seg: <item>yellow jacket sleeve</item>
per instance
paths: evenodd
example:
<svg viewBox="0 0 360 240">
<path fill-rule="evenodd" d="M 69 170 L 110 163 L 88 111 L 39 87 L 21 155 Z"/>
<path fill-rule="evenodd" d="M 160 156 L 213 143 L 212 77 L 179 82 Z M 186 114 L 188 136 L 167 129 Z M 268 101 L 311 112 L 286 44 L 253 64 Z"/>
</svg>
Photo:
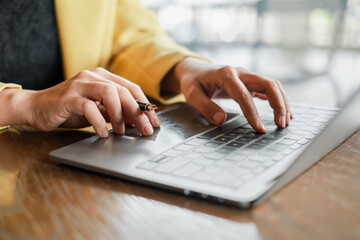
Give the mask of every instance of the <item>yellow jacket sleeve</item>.
<svg viewBox="0 0 360 240">
<path fill-rule="evenodd" d="M 20 85 L 11 83 L 4 83 L 0 82 L 0 93 L 3 89 L 8 88 L 16 88 L 21 89 L 22 87 Z M 0 126 L 0 131 L 9 127 L 10 126 Z"/>
<path fill-rule="evenodd" d="M 178 101 L 183 101 L 184 97 L 180 95 L 167 99 L 160 96 L 160 89 L 161 81 L 168 71 L 177 63 L 187 56 L 202 58 L 185 48 L 178 45 L 165 34 L 160 26 L 156 16 L 153 12 L 146 9 L 142 6 L 140 0 L 122 0 L 118 2 L 112 57 L 110 64 L 110 71 L 116 74 L 126 78 L 139 85 L 143 90 L 145 94 L 165 104 L 169 104 Z"/>
</svg>

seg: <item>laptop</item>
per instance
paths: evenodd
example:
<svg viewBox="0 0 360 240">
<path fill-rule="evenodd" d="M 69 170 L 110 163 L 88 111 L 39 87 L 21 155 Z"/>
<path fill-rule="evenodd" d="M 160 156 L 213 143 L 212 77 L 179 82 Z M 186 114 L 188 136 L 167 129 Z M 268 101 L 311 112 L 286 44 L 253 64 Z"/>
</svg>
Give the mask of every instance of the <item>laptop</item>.
<svg viewBox="0 0 360 240">
<path fill-rule="evenodd" d="M 266 134 L 261 134 L 254 132 L 240 111 L 233 108 L 227 111 L 227 120 L 222 126 L 215 126 L 209 123 L 198 111 L 186 104 L 179 104 L 158 114 L 162 124 L 160 128 L 155 130 L 154 135 L 145 137 L 140 135 L 136 129 L 128 126 L 125 135 L 116 135 L 111 133 L 109 137 L 105 139 L 93 136 L 76 143 L 55 150 L 50 153 L 51 160 L 57 162 L 139 183 L 204 199 L 243 208 L 249 208 L 257 205 L 318 161 L 360 128 L 360 93 L 358 89 L 341 109 L 324 108 L 292 104 L 292 109 L 294 117 L 289 125 L 284 129 L 277 128 L 273 122 L 273 112 L 266 101 L 257 101 L 258 110 L 267 130 Z"/>
</svg>

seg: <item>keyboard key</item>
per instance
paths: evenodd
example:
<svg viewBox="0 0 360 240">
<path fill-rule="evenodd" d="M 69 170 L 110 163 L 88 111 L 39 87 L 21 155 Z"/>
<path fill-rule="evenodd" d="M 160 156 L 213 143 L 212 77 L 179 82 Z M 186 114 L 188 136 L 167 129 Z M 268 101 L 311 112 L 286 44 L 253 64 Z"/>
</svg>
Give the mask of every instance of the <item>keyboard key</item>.
<svg viewBox="0 0 360 240">
<path fill-rule="evenodd" d="M 272 150 L 267 149 L 263 149 L 260 151 L 256 153 L 260 155 L 270 156 L 270 157 L 275 155 L 279 152 Z"/>
<path fill-rule="evenodd" d="M 304 136 L 303 135 L 295 134 L 289 134 L 287 135 L 283 138 L 297 141 L 303 138 Z"/>
<path fill-rule="evenodd" d="M 238 176 L 240 176 L 244 174 L 246 174 L 250 172 L 250 174 L 252 169 L 249 169 L 249 168 L 237 165 L 236 165 L 231 168 L 227 169 L 227 172 L 229 172 Z"/>
<path fill-rule="evenodd" d="M 244 184 L 244 180 L 240 178 L 237 179 L 231 183 L 230 182 L 230 187 L 235 188 L 235 189 L 240 187 Z"/>
<path fill-rule="evenodd" d="M 228 172 L 223 168 L 215 166 L 207 166 L 203 171 L 209 174 L 216 175 L 225 174 Z"/>
<path fill-rule="evenodd" d="M 319 115 L 324 113 L 328 110 L 316 109 L 311 109 L 306 113 L 314 115 Z"/>
<path fill-rule="evenodd" d="M 212 177 L 212 175 L 208 173 L 206 173 L 202 171 L 201 171 L 199 172 L 198 172 L 191 176 L 192 179 L 202 181 L 209 181 Z"/>
<path fill-rule="evenodd" d="M 248 145 L 244 148 L 246 149 L 250 149 L 259 150 L 263 148 L 265 146 L 263 145 L 253 143 Z"/>
<path fill-rule="evenodd" d="M 277 140 L 281 139 L 283 136 L 283 135 L 277 132 L 272 132 L 272 133 L 265 135 L 264 138 L 268 139 Z"/>
<path fill-rule="evenodd" d="M 219 175 L 215 176 L 215 178 L 211 180 L 212 183 L 222 185 L 227 185 L 231 183 L 233 181 L 238 178 L 238 176 L 230 174 L 221 174 L 223 175 Z"/>
<path fill-rule="evenodd" d="M 309 135 L 309 132 L 307 131 L 301 130 L 297 130 L 293 132 L 294 134 L 303 135 L 304 136 Z"/>
<path fill-rule="evenodd" d="M 285 156 L 281 154 L 276 154 L 278 155 L 275 155 L 271 158 L 275 161 L 279 161 L 282 160 Z"/>
<path fill-rule="evenodd" d="M 260 165 L 260 163 L 258 162 L 248 160 L 244 160 L 237 163 L 239 164 L 237 166 L 248 168 L 254 168 Z"/>
<path fill-rule="evenodd" d="M 155 162 L 146 161 L 136 166 L 136 168 L 147 170 L 150 170 L 160 165 L 156 162 Z"/>
<path fill-rule="evenodd" d="M 239 121 L 241 121 L 241 119 L 237 119 L 239 120 L 235 120 L 228 123 L 226 123 L 221 126 L 214 129 L 199 136 L 197 137 L 200 138 L 205 139 L 209 139 L 209 140 L 220 135 L 225 133 L 233 129 L 238 126 L 239 126 Z"/>
<path fill-rule="evenodd" d="M 220 161 L 216 161 L 215 165 L 219 167 L 222 167 L 227 168 L 232 166 L 236 163 L 234 162 L 223 160 Z"/>
<path fill-rule="evenodd" d="M 233 153 L 229 155 L 227 157 L 226 155 L 226 160 L 233 161 L 241 161 L 247 158 L 247 156 L 246 155 L 242 155 L 237 153 Z"/>
<path fill-rule="evenodd" d="M 294 113 L 298 113 L 301 114 L 306 112 L 310 110 L 309 109 L 308 107 L 304 107 L 296 106 L 297 107 L 293 107 L 292 110 Z"/>
<path fill-rule="evenodd" d="M 195 138 L 190 140 L 186 142 L 185 143 L 185 144 L 190 145 L 197 146 L 201 145 L 206 142 L 207 142 L 207 140 L 198 138 Z"/>
<path fill-rule="evenodd" d="M 202 153 L 194 152 L 188 152 L 183 154 L 182 153 L 182 157 L 192 159 L 196 159 L 201 157 L 202 155 Z"/>
<path fill-rule="evenodd" d="M 277 143 L 272 145 L 268 147 L 267 148 L 267 149 L 279 152 L 283 150 L 288 148 L 288 146 L 286 145 L 281 144 Z"/>
<path fill-rule="evenodd" d="M 312 120 L 314 121 L 312 122 L 326 123 L 327 123 L 329 119 L 323 118 L 316 118 Z"/>
<path fill-rule="evenodd" d="M 162 155 L 158 155 L 148 161 L 153 162 L 163 163 L 171 159 L 171 157 L 167 157 Z"/>
<path fill-rule="evenodd" d="M 240 178 L 243 180 L 248 180 L 254 177 L 254 174 L 250 172 L 242 174 L 241 174 Z"/>
<path fill-rule="evenodd" d="M 316 134 L 312 134 L 307 136 L 304 138 L 308 140 L 313 140 L 317 135 Z"/>
<path fill-rule="evenodd" d="M 183 152 L 175 150 L 171 149 L 161 154 L 165 155 L 163 156 L 174 157 L 178 156 Z"/>
<path fill-rule="evenodd" d="M 214 148 L 216 148 L 224 144 L 225 143 L 212 141 L 210 142 L 209 142 L 206 144 L 204 145 L 206 146 Z"/>
<path fill-rule="evenodd" d="M 249 156 L 249 159 L 252 161 L 260 162 L 264 162 L 270 159 L 270 156 L 268 156 L 262 155 L 257 154 Z"/>
<path fill-rule="evenodd" d="M 266 167 L 266 168 L 271 166 L 275 164 L 276 162 L 272 160 L 269 160 L 265 162 L 261 165 L 264 167 Z"/>
<path fill-rule="evenodd" d="M 248 143 L 238 142 L 234 141 L 234 142 L 229 143 L 225 146 L 235 148 L 239 148 L 247 144 Z"/>
<path fill-rule="evenodd" d="M 235 150 L 235 148 L 228 147 L 224 146 L 225 147 L 222 147 L 215 151 L 218 152 L 226 154 L 229 154 Z"/>
<path fill-rule="evenodd" d="M 260 167 L 257 167 L 253 169 L 252 170 L 253 173 L 258 174 L 264 171 L 265 169 L 266 171 L 266 168 L 262 166 L 258 166 Z"/>
<path fill-rule="evenodd" d="M 246 128 L 240 127 L 233 130 L 233 132 L 236 132 L 242 134 L 246 133 L 252 130 L 250 129 L 252 128 Z"/>
<path fill-rule="evenodd" d="M 205 146 L 201 146 L 203 147 L 200 147 L 194 150 L 196 152 L 202 153 L 206 153 L 210 152 L 214 150 L 212 147 Z"/>
<path fill-rule="evenodd" d="M 287 128 L 281 129 L 279 128 L 274 131 L 276 133 L 278 133 L 282 135 L 285 135 L 291 132 L 291 130 L 295 128 L 297 129 L 297 127 L 292 127 L 292 128 L 289 126 L 285 127 Z"/>
<path fill-rule="evenodd" d="M 173 174 L 177 176 L 185 177 L 189 177 L 190 176 L 203 168 L 202 166 L 191 163 L 189 163 L 184 166 L 183 166 L 172 173 Z"/>
<path fill-rule="evenodd" d="M 239 137 L 239 138 L 234 140 L 234 142 L 241 143 L 242 144 L 246 144 L 250 142 L 251 140 L 250 141 L 247 139 L 242 138 L 244 137 Z"/>
<path fill-rule="evenodd" d="M 250 155 L 256 152 L 256 150 L 247 148 L 243 148 L 236 151 L 237 152 L 244 155 Z"/>
<path fill-rule="evenodd" d="M 295 144 L 291 146 L 290 145 L 290 149 L 294 150 L 298 149 L 304 145 L 302 145 L 297 143 Z"/>
<path fill-rule="evenodd" d="M 182 151 L 186 151 L 186 152 L 191 150 L 195 147 L 190 145 L 184 144 L 180 144 L 182 145 L 179 145 L 173 148 L 176 150 Z"/>
<path fill-rule="evenodd" d="M 201 165 L 209 165 L 214 163 L 214 160 L 206 158 L 200 157 L 202 158 L 195 159 L 194 158 L 193 163 Z"/>
<path fill-rule="evenodd" d="M 298 144 L 304 145 L 308 143 L 309 143 L 310 140 L 305 139 L 301 139 L 303 140 L 298 141 Z"/>
<path fill-rule="evenodd" d="M 222 142 L 222 143 L 226 143 L 232 140 L 232 138 L 226 137 L 221 137 L 223 136 L 219 137 L 213 140 L 215 141 Z"/>
<path fill-rule="evenodd" d="M 268 145 L 276 141 L 277 140 L 272 139 L 262 138 L 254 142 L 255 144 Z"/>
<path fill-rule="evenodd" d="M 289 148 L 284 150 L 281 152 L 283 155 L 288 155 L 294 151 L 295 150 L 293 150 Z"/>
<path fill-rule="evenodd" d="M 153 169 L 158 172 L 165 173 L 169 173 L 186 164 L 191 161 L 189 160 L 191 159 L 180 158 L 180 157 L 178 158 L 174 158 L 171 160 L 163 164 L 160 164 L 157 168 Z"/>
<path fill-rule="evenodd" d="M 319 127 L 323 125 L 324 125 L 324 123 L 318 122 L 311 122 L 307 123 L 308 126 Z"/>
<path fill-rule="evenodd" d="M 232 132 L 225 133 L 224 136 L 226 137 L 235 138 L 240 136 L 243 134 L 236 132 L 232 131 Z"/>
<path fill-rule="evenodd" d="M 289 146 L 295 143 L 296 143 L 296 141 L 288 139 L 281 139 L 283 140 L 279 141 L 279 144 L 281 144 Z"/>
<path fill-rule="evenodd" d="M 250 133 L 246 133 L 244 136 L 244 138 L 248 138 L 257 139 L 265 134 L 261 133 L 253 132 L 248 132 Z"/>
<path fill-rule="evenodd" d="M 223 158 L 227 155 L 226 154 L 217 152 L 211 152 L 207 154 L 206 153 L 205 157 L 211 159 L 218 160 Z"/>
<path fill-rule="evenodd" d="M 301 127 L 299 131 L 313 132 L 314 131 L 318 129 L 317 127 L 309 126 L 305 126 Z"/>
</svg>

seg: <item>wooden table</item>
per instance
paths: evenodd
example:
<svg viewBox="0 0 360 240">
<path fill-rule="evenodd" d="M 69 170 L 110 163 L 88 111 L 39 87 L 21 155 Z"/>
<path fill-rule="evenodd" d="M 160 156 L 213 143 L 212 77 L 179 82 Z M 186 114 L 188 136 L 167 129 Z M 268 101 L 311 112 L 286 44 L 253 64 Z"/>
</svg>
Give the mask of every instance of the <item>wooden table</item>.
<svg viewBox="0 0 360 240">
<path fill-rule="evenodd" d="M 44 133 L 22 128 L 13 128 L 0 132 L 0 239 L 218 239 L 360 239 L 360 131 L 353 136 L 318 163 L 257 208 L 247 211 L 220 205 L 167 192 L 125 181 L 53 163 L 49 159 L 49 152 L 55 149 L 91 136 L 91 133 L 79 131 L 56 131 Z"/>
</svg>

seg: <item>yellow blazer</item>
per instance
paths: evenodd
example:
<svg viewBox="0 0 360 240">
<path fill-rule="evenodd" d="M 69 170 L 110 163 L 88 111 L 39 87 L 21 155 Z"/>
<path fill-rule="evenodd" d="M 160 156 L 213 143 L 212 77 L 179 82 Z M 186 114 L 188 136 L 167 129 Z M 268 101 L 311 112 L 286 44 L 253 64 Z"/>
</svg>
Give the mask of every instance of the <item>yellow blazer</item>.
<svg viewBox="0 0 360 240">
<path fill-rule="evenodd" d="M 161 30 L 156 15 L 142 6 L 140 0 L 55 0 L 55 5 L 65 76 L 67 79 L 82 70 L 90 70 L 100 66 L 105 68 L 139 85 L 147 95 L 165 104 L 181 100 L 181 96 L 169 99 L 165 99 L 160 96 L 160 82 L 167 72 L 178 62 L 187 56 L 199 57 L 187 49 L 176 44 Z M 19 85 L 0 83 L 0 91 L 7 87 L 20 87 Z"/>
</svg>

